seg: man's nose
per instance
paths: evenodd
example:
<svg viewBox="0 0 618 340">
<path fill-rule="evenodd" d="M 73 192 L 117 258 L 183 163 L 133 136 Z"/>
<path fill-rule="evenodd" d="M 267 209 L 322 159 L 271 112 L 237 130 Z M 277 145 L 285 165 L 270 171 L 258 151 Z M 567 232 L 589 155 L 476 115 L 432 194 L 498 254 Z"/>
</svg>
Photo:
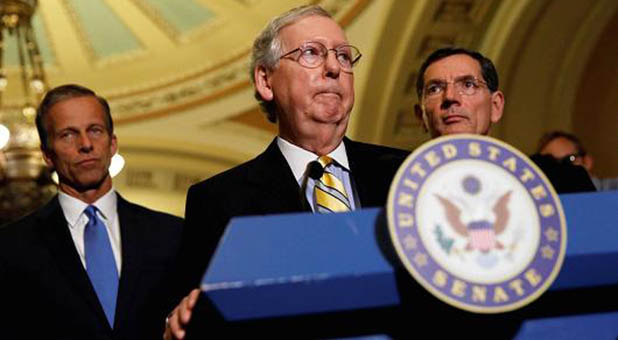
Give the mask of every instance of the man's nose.
<svg viewBox="0 0 618 340">
<path fill-rule="evenodd" d="M 80 152 L 89 152 L 93 149 L 93 145 L 92 142 L 89 137 L 86 133 L 81 133 L 78 141 L 79 145 L 78 145 Z"/>
<path fill-rule="evenodd" d="M 456 103 L 460 103 L 460 98 L 461 94 L 459 92 L 455 87 L 454 84 L 451 84 L 447 83 L 444 92 L 442 100 L 441 107 L 443 109 L 447 109 L 452 105 Z"/>
<path fill-rule="evenodd" d="M 333 78 L 338 78 L 339 75 L 341 71 L 341 66 L 337 60 L 337 56 L 335 51 L 331 50 L 328 50 L 326 56 L 325 55 L 324 68 L 325 76 Z"/>
<path fill-rule="evenodd" d="M 445 85 L 444 94 L 444 98 L 450 100 L 456 100 L 458 101 L 461 95 L 454 83 L 446 83 Z"/>
</svg>

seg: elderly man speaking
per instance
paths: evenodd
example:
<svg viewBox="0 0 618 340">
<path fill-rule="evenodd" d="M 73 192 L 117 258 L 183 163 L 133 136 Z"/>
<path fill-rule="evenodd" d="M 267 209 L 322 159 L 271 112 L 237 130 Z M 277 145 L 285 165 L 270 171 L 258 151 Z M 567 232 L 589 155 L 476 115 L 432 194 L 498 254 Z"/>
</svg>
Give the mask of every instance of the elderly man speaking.
<svg viewBox="0 0 618 340">
<path fill-rule="evenodd" d="M 180 265 L 183 274 L 181 278 L 185 294 L 192 288 L 197 287 L 227 223 L 233 216 L 271 214 L 304 211 L 313 211 L 317 213 L 348 211 L 370 206 L 380 206 L 385 204 L 390 183 L 398 167 L 407 155 L 406 151 L 356 142 L 344 137 L 354 102 L 353 69 L 362 56 L 357 48 L 349 44 L 341 27 L 319 6 L 307 6 L 293 9 L 272 20 L 257 38 L 253 48 L 251 76 L 255 87 L 255 95 L 270 121 L 278 124 L 278 135 L 263 153 L 252 160 L 191 187 L 187 196 L 186 221 Z M 166 336 L 185 337 L 184 326 L 188 323 L 199 292 L 195 289 L 170 315 Z"/>
</svg>

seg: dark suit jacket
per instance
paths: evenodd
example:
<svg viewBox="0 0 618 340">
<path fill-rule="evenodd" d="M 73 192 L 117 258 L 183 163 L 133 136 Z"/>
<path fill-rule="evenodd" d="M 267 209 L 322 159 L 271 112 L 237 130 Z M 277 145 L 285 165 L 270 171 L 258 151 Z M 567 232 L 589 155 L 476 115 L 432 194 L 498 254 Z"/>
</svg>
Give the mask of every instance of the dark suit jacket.
<svg viewBox="0 0 618 340">
<path fill-rule="evenodd" d="M 586 192 L 597 191 L 588 173 L 584 167 L 567 163 L 561 163 L 551 156 L 547 155 L 534 154 L 529 157 L 544 173 L 550 181 L 556 192 L 560 194 L 565 193 Z"/>
<path fill-rule="evenodd" d="M 47 205 L 21 220 L 0 230 L 0 327 L 3 339 L 8 334 L 20 339 L 161 339 L 165 317 L 171 308 L 172 301 L 166 280 L 174 263 L 180 241 L 182 220 L 177 217 L 153 211 L 126 201 L 118 195 L 118 213 L 121 233 L 122 263 L 114 329 L 109 326 L 103 311 L 74 245 L 57 197 L 53 198 Z"/>
<path fill-rule="evenodd" d="M 285 158 L 274 140 L 265 151 L 254 159 L 204 181 L 194 185 L 189 189 L 186 206 L 180 266 L 183 273 L 179 295 L 184 296 L 193 288 L 197 287 L 221 236 L 230 219 L 236 216 L 277 214 L 306 211 L 312 211 Z M 409 152 L 402 150 L 352 141 L 344 138 L 352 178 L 362 207 L 372 207 L 385 205 L 392 178 Z"/>
</svg>

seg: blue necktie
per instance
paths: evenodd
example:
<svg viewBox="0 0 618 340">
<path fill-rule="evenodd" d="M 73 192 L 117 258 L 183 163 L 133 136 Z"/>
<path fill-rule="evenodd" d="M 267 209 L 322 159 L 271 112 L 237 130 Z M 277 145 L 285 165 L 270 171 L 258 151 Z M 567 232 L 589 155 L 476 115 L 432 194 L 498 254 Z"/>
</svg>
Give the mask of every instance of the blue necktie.
<svg viewBox="0 0 618 340">
<path fill-rule="evenodd" d="M 84 236 L 84 242 L 87 273 L 93 286 L 110 325 L 113 329 L 119 277 L 106 227 L 96 214 L 97 208 L 90 204 L 84 211 L 89 220 L 85 227 Z"/>
</svg>

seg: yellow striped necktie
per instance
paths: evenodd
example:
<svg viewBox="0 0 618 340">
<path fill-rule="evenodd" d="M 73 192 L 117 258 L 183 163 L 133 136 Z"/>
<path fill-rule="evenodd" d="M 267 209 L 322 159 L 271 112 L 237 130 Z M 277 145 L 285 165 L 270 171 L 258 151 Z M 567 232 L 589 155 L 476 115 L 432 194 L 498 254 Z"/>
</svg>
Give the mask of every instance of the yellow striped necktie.
<svg viewBox="0 0 618 340">
<path fill-rule="evenodd" d="M 315 211 L 320 213 L 335 212 L 343 212 L 351 210 L 350 207 L 350 202 L 344 186 L 341 180 L 334 175 L 328 168 L 334 166 L 332 158 L 325 156 L 321 156 L 318 161 L 324 169 L 323 175 L 319 179 L 315 181 L 314 191 L 315 207 Z"/>
</svg>

